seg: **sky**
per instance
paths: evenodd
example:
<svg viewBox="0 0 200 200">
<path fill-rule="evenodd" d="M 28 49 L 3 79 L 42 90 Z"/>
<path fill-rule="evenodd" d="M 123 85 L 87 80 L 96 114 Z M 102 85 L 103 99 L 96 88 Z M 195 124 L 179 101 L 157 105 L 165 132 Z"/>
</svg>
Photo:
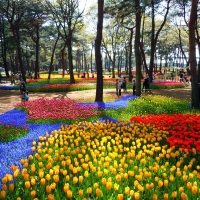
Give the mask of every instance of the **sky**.
<svg viewBox="0 0 200 200">
<path fill-rule="evenodd" d="M 79 0 L 80 8 L 84 8 L 86 2 L 86 5 L 85 10 L 87 10 L 90 6 L 92 3 L 96 3 L 99 1 L 97 0 Z"/>
</svg>

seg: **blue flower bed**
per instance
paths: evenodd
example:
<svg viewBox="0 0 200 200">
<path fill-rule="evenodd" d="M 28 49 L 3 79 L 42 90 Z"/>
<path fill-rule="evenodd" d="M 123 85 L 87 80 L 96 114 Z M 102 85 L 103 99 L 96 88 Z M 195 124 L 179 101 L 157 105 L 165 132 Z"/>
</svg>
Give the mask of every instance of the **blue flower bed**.
<svg viewBox="0 0 200 200">
<path fill-rule="evenodd" d="M 128 106 L 128 102 L 129 100 L 133 100 L 137 98 L 138 98 L 138 96 L 128 95 L 126 96 L 125 96 L 112 102 L 105 102 L 107 103 L 102 102 L 98 102 L 84 103 L 77 103 L 78 105 L 87 106 L 91 106 L 98 107 L 100 109 L 116 109 L 123 108 L 127 106 Z"/>
</svg>

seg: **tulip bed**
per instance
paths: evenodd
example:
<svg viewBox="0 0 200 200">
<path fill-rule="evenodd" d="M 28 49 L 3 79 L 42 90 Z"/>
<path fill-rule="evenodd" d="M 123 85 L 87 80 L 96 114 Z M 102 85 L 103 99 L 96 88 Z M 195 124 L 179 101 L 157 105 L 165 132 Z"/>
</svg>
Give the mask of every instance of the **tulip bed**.
<svg viewBox="0 0 200 200">
<path fill-rule="evenodd" d="M 26 118 L 30 120 L 34 116 L 38 116 L 29 123 L 38 122 L 44 124 L 28 124 L 28 135 L 8 143 L 0 143 L 1 156 L 0 161 L 0 199 L 19 199 L 48 200 L 72 199 L 79 200 L 106 199 L 110 200 L 119 199 L 195 199 L 199 199 L 200 169 L 199 157 L 200 147 L 200 118 L 199 113 L 188 108 L 189 102 L 179 100 L 171 98 L 150 95 L 146 97 L 133 100 L 133 96 L 124 97 L 113 102 L 107 102 L 103 104 L 69 102 L 65 104 L 63 100 L 40 99 L 17 105 L 20 110 L 16 110 L 0 115 L 0 120 L 4 123 L 18 122 L 17 126 L 26 124 Z M 61 115 L 69 104 L 69 113 L 74 117 L 71 124 L 63 123 Z M 74 113 L 82 106 L 87 109 L 85 118 L 78 120 L 80 116 Z M 91 117 L 102 117 L 97 119 L 91 121 Z M 38 112 L 34 109 L 37 104 Z M 146 108 L 147 102 L 150 108 Z M 54 107 L 59 104 L 58 109 Z"/>
</svg>

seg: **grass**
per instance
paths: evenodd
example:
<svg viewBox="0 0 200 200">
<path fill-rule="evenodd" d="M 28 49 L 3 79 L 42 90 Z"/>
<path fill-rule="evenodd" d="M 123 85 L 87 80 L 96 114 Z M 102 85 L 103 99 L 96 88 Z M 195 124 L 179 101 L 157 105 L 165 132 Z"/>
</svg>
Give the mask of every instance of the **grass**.
<svg viewBox="0 0 200 200">
<path fill-rule="evenodd" d="M 21 138 L 28 134 L 28 132 L 29 132 L 27 127 L 18 127 L 14 125 L 4 125 L 0 123 L 0 142 L 9 142 L 19 138 Z"/>
</svg>

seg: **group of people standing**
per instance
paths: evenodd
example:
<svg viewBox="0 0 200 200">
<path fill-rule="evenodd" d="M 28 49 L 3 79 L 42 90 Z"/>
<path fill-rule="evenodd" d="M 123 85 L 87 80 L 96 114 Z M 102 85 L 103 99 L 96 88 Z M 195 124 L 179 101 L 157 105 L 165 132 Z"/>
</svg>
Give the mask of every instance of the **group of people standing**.
<svg viewBox="0 0 200 200">
<path fill-rule="evenodd" d="M 116 79 L 116 94 L 120 96 L 121 96 L 121 91 L 123 88 L 124 92 L 127 92 L 126 85 L 126 79 L 125 76 L 121 82 L 121 79 Z"/>
<path fill-rule="evenodd" d="M 121 90 L 123 89 L 124 92 L 127 92 L 126 82 L 126 78 L 125 77 L 121 80 L 122 79 L 116 79 L 116 95 L 121 96 Z M 143 83 L 142 92 L 145 91 L 149 91 L 150 89 L 150 77 L 148 75 L 148 73 L 144 79 Z M 133 79 L 132 84 L 132 94 L 135 95 L 136 95 L 136 81 L 137 80 Z"/>
</svg>

